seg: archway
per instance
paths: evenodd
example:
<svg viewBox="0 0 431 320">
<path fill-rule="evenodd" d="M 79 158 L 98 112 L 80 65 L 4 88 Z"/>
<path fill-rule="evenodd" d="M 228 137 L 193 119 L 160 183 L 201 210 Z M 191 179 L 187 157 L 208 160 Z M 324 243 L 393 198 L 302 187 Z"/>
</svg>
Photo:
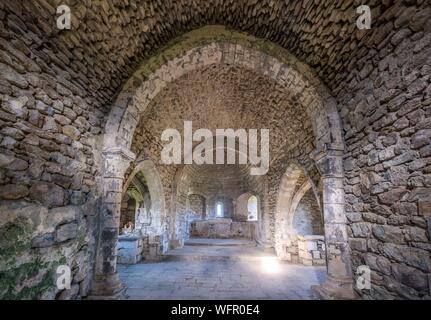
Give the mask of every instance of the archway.
<svg viewBox="0 0 431 320">
<path fill-rule="evenodd" d="M 158 56 L 143 64 L 125 86 L 112 109 L 106 128 L 104 139 L 104 193 L 106 207 L 113 211 L 104 220 L 104 233 L 109 236 L 103 237 L 105 241 L 100 245 L 107 250 L 99 250 L 96 277 L 95 294 L 112 281 L 103 279 L 115 279 L 115 268 L 110 267 L 115 260 L 115 250 L 112 250 L 112 243 L 118 230 L 116 219 L 119 209 L 119 201 L 113 196 L 117 191 L 129 162 L 133 160 L 133 155 L 129 150 L 139 115 L 166 84 L 191 71 L 201 67 L 216 64 L 236 65 L 246 69 L 251 69 L 277 82 L 281 90 L 292 91 L 296 94 L 298 102 L 305 108 L 313 126 L 316 150 L 313 156 L 322 174 L 323 194 L 323 209 L 325 213 L 325 231 L 330 259 L 328 266 L 329 284 L 323 288 L 327 295 L 347 297 L 352 294 L 352 278 L 345 220 L 342 181 L 343 174 L 342 165 L 343 144 L 338 114 L 335 107 L 335 102 L 329 92 L 308 67 L 300 62 L 285 50 L 263 41 L 215 26 L 215 32 L 211 32 L 211 40 L 206 37 L 191 37 L 180 46 L 176 43 L 175 48 L 180 48 L 180 52 L 167 50 Z"/>
<path fill-rule="evenodd" d="M 176 171 L 172 182 L 170 242 L 172 248 L 181 247 L 186 239 L 190 236 L 198 236 L 203 234 L 197 230 L 195 220 L 204 220 L 222 218 L 229 218 L 236 222 L 247 221 L 237 215 L 237 206 L 238 202 L 237 197 L 249 187 L 241 183 L 237 183 L 241 180 L 248 181 L 252 176 L 250 174 L 250 165 L 229 165 L 228 167 L 219 164 L 207 165 L 180 165 Z M 215 147 L 209 149 L 216 156 L 217 152 L 221 149 L 225 153 L 231 152 L 236 157 L 247 156 L 247 145 L 237 141 L 236 148 L 226 144 L 220 148 Z M 205 206 L 205 215 L 200 218 L 192 213 L 190 209 L 190 197 L 201 198 L 200 202 L 204 202 Z M 237 235 L 246 234 L 253 238 L 257 231 L 263 235 L 263 230 L 255 230 L 256 228 L 248 228 L 238 223 L 233 229 L 238 230 Z M 257 183 L 254 181 L 255 186 L 262 181 L 262 176 L 258 176 Z M 218 216 L 217 211 L 219 203 L 220 207 L 221 216 Z M 215 140 L 226 137 L 215 135 Z M 195 150 L 196 145 L 192 148 L 191 153 Z M 204 228 L 206 235 L 207 227 Z M 229 196 L 223 195 L 226 192 Z"/>
<path fill-rule="evenodd" d="M 143 260 L 149 261 L 160 260 L 162 255 L 167 249 L 167 235 L 163 227 L 162 222 L 165 218 L 164 192 L 157 169 L 152 161 L 147 159 L 139 162 L 131 172 L 123 188 L 122 201 L 123 205 L 120 218 L 120 234 L 117 247 L 118 253 L 117 262 L 125 264 L 133 264 Z M 129 203 L 133 199 L 131 209 Z"/>
<path fill-rule="evenodd" d="M 161 235 L 165 232 L 162 221 L 163 221 L 166 215 L 165 208 L 165 195 L 160 176 L 154 163 L 152 160 L 147 159 L 142 161 L 138 162 L 130 174 L 129 177 L 125 183 L 123 189 L 123 195 L 133 183 L 137 176 L 141 176 L 144 181 L 150 197 L 150 205 L 146 207 L 151 216 L 151 223 L 145 231 L 145 232 L 157 235 Z"/>
<path fill-rule="evenodd" d="M 299 190 L 302 194 L 302 195 L 295 194 L 295 197 L 301 198 L 300 199 L 297 204 L 298 205 L 292 206 L 292 229 L 296 234 L 307 235 L 323 235 L 323 219 L 320 207 L 319 207 L 317 199 L 310 187 L 307 191 L 303 192 Z"/>
</svg>

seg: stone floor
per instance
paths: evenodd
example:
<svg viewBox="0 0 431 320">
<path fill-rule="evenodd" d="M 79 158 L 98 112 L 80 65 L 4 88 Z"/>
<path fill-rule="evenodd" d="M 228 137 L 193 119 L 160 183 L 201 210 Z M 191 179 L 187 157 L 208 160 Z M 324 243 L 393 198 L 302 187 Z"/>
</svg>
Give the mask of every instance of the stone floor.
<svg viewBox="0 0 431 320">
<path fill-rule="evenodd" d="M 284 263 L 279 261 L 272 251 L 253 246 L 249 243 L 241 243 L 241 246 L 226 240 L 225 246 L 221 243 L 209 243 L 187 245 L 182 248 L 168 252 L 168 261 L 153 263 L 141 263 L 133 265 L 119 265 L 118 269 L 122 283 L 127 287 L 126 294 L 132 299 L 207 299 L 211 300 L 226 299 L 249 299 L 253 300 L 270 299 L 315 299 L 310 290 L 311 285 L 323 283 L 326 278 L 326 267 L 311 267 Z"/>
<path fill-rule="evenodd" d="M 184 247 L 168 251 L 165 255 L 165 260 L 176 261 L 181 260 L 194 261 L 192 260 L 223 261 L 249 261 L 247 262 L 258 261 L 265 259 L 276 258 L 274 249 L 258 247 L 254 241 L 235 239 L 208 239 L 203 238 L 199 239 L 192 239 L 186 242 Z"/>
</svg>

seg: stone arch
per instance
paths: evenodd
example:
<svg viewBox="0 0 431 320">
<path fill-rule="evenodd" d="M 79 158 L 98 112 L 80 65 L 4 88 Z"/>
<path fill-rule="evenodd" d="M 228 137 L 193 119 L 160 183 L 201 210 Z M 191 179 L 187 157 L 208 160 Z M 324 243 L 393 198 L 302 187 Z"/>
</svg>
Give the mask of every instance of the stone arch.
<svg viewBox="0 0 431 320">
<path fill-rule="evenodd" d="M 242 194 L 236 199 L 235 211 L 235 215 L 237 218 L 239 217 L 241 221 L 248 221 L 247 216 L 248 206 L 248 202 L 251 197 L 256 197 L 257 201 L 257 219 L 253 221 L 262 221 L 261 213 L 261 201 L 259 196 L 253 192 L 247 192 Z"/>
<path fill-rule="evenodd" d="M 158 55 L 144 62 L 126 83 L 113 105 L 105 127 L 104 148 L 108 149 L 120 146 L 126 148 L 130 148 L 133 135 L 139 119 L 139 115 L 148 105 L 151 101 L 167 84 L 191 71 L 207 65 L 225 63 L 239 66 L 256 71 L 276 81 L 285 90 L 293 91 L 298 95 L 300 103 L 305 106 L 308 114 L 312 120 L 317 149 L 324 149 L 327 144 L 331 144 L 342 150 L 343 144 L 340 119 L 336 107 L 336 102 L 326 87 L 306 64 L 301 62 L 286 50 L 270 42 L 234 31 L 228 30 L 222 26 L 209 26 L 188 33 L 182 36 Z"/>
<path fill-rule="evenodd" d="M 153 234 L 161 234 L 164 232 L 163 227 L 163 222 L 165 218 L 166 214 L 165 207 L 165 195 L 163 187 L 160 176 L 154 163 L 152 160 L 147 159 L 137 163 L 123 187 L 123 193 L 132 181 L 135 176 L 138 172 L 142 172 L 145 177 L 150 195 L 151 200 L 151 204 L 150 211 L 152 215 L 152 225 L 147 231 Z"/>
<path fill-rule="evenodd" d="M 172 182 L 172 186 L 170 218 L 171 225 L 169 231 L 171 247 L 175 248 L 176 247 L 182 246 L 183 240 L 178 232 L 179 223 L 178 218 L 178 213 L 177 211 L 178 207 L 179 185 L 184 177 L 184 169 L 187 165 L 180 164 L 177 169 Z M 202 195 L 205 199 L 206 209 L 206 217 L 208 218 L 212 215 L 214 215 L 214 203 L 215 199 L 213 198 L 206 197 Z M 247 150 L 247 146 L 239 142 L 236 143 L 236 148 L 232 150 L 225 143 L 224 150 L 230 150 L 234 151 L 237 155 L 245 153 L 241 150 Z M 199 193 L 199 190 L 189 189 L 187 191 L 187 195 Z M 231 199 L 232 203 L 232 213 L 234 213 L 235 208 L 234 199 Z M 195 147 L 194 145 L 190 153 L 194 154 L 193 153 Z M 220 136 L 214 135 L 214 141 Z M 210 150 L 215 151 L 218 149 L 215 147 Z"/>
<path fill-rule="evenodd" d="M 316 191 L 316 186 L 314 186 L 312 181 L 310 180 L 312 179 L 307 178 L 306 180 L 299 188 L 295 193 L 292 199 L 291 206 L 289 209 L 288 216 L 288 224 L 290 229 L 294 228 L 293 227 L 293 222 L 294 216 L 300 202 L 303 198 L 306 193 L 310 191 L 311 191 L 316 201 L 319 208 L 321 210 L 321 206 L 318 195 Z M 322 222 L 323 224 L 323 219 Z"/>
<path fill-rule="evenodd" d="M 311 184 L 307 178 L 298 191 L 297 189 L 297 185 L 300 178 L 306 177 L 305 172 L 301 166 L 295 163 L 291 163 L 287 167 L 282 177 L 278 190 L 276 209 L 276 238 L 283 240 L 290 236 L 293 232 L 292 227 L 293 216 L 294 210 L 298 204 L 303 194 L 309 189 L 306 188 L 311 188 Z"/>
<path fill-rule="evenodd" d="M 312 123 L 316 148 L 312 156 L 316 162 L 322 177 L 326 179 L 323 184 L 323 203 L 326 219 L 330 224 L 324 230 L 331 236 L 326 238 L 333 241 L 333 265 L 328 264 L 329 287 L 330 294 L 338 294 L 342 286 L 342 295 L 350 297 L 352 292 L 352 273 L 347 235 L 346 220 L 344 213 L 344 200 L 342 158 L 344 146 L 340 120 L 336 107 L 336 102 L 325 85 L 313 71 L 286 50 L 270 42 L 234 31 L 228 30 L 222 26 L 210 26 L 187 33 L 167 46 L 162 52 L 143 63 L 124 86 L 111 109 L 105 128 L 103 143 L 104 165 L 102 170 L 105 204 L 109 213 L 103 223 L 109 238 L 114 238 L 118 230 L 118 213 L 120 206 L 118 195 L 118 186 L 121 182 L 130 161 L 134 160 L 134 155 L 130 150 L 133 136 L 141 114 L 156 95 L 170 82 L 193 70 L 212 64 L 229 64 L 255 71 L 276 81 L 280 89 L 295 94 L 299 102 L 305 109 Z M 108 279 L 115 278 L 115 249 L 110 248 L 109 243 L 103 242 L 104 249 L 97 250 L 100 257 L 96 263 L 96 291 L 106 292 L 102 284 L 97 284 L 100 275 L 100 280 L 108 274 Z M 328 205 L 325 209 L 325 200 Z"/>
</svg>

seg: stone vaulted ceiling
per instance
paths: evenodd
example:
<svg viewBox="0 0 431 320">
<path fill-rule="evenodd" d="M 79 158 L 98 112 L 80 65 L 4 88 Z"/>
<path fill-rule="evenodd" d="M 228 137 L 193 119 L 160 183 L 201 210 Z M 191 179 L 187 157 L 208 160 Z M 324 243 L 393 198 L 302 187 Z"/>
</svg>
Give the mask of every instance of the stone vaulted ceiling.
<svg viewBox="0 0 431 320">
<path fill-rule="evenodd" d="M 270 149 L 270 161 L 274 161 L 284 153 L 288 152 L 301 144 L 305 149 L 306 141 L 310 141 L 311 151 L 314 140 L 311 123 L 303 107 L 291 96 L 279 90 L 276 83 L 251 71 L 226 65 L 214 65 L 197 70 L 186 75 L 170 84 L 158 95 L 141 116 L 140 122 L 135 133 L 132 151 L 139 155 L 142 151 L 156 159 L 160 159 L 160 151 L 167 142 L 161 142 L 161 136 L 164 129 L 173 128 L 183 133 L 184 121 L 193 121 L 193 131 L 202 128 L 208 128 L 215 135 L 215 129 L 270 129 L 269 135 Z M 259 133 L 258 142 L 261 142 Z"/>
<path fill-rule="evenodd" d="M 356 29 L 354 0 L 338 1 L 276 1 L 272 0 L 210 1 L 189 0 L 177 1 L 110 0 L 90 1 L 68 0 L 61 2 L 70 5 L 73 15 L 73 32 L 58 31 L 52 17 L 59 2 L 55 0 L 36 0 L 32 1 L 1 1 L 0 8 L 5 10 L 4 25 L 1 25 L 1 33 L 8 37 L 17 46 L 29 45 L 34 61 L 48 74 L 83 98 L 87 98 L 87 103 L 97 108 L 106 107 L 121 86 L 141 61 L 150 56 L 170 40 L 181 34 L 207 24 L 222 24 L 272 41 L 291 51 L 294 55 L 314 68 L 325 83 L 334 89 L 346 76 L 346 72 L 371 49 L 381 45 L 393 28 L 408 24 L 417 31 L 426 23 L 430 10 L 411 7 L 407 10 L 397 1 L 371 1 L 374 16 L 379 17 L 373 21 L 373 33 L 366 33 Z M 416 1 L 424 7 L 426 1 Z"/>
</svg>

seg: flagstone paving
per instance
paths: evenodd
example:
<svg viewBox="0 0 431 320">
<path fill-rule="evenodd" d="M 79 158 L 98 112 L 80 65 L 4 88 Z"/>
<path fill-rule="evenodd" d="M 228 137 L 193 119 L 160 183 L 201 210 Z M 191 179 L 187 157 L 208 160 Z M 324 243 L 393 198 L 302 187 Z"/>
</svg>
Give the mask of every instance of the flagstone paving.
<svg viewBox="0 0 431 320">
<path fill-rule="evenodd" d="M 310 289 L 311 285 L 323 283 L 326 277 L 325 267 L 313 267 L 280 263 L 271 258 L 267 260 L 249 262 L 239 261 L 169 261 L 154 263 L 141 263 L 133 265 L 119 265 L 118 269 L 122 283 L 127 287 L 126 293 L 129 299 L 234 299 L 268 299 L 315 299 Z"/>
</svg>

